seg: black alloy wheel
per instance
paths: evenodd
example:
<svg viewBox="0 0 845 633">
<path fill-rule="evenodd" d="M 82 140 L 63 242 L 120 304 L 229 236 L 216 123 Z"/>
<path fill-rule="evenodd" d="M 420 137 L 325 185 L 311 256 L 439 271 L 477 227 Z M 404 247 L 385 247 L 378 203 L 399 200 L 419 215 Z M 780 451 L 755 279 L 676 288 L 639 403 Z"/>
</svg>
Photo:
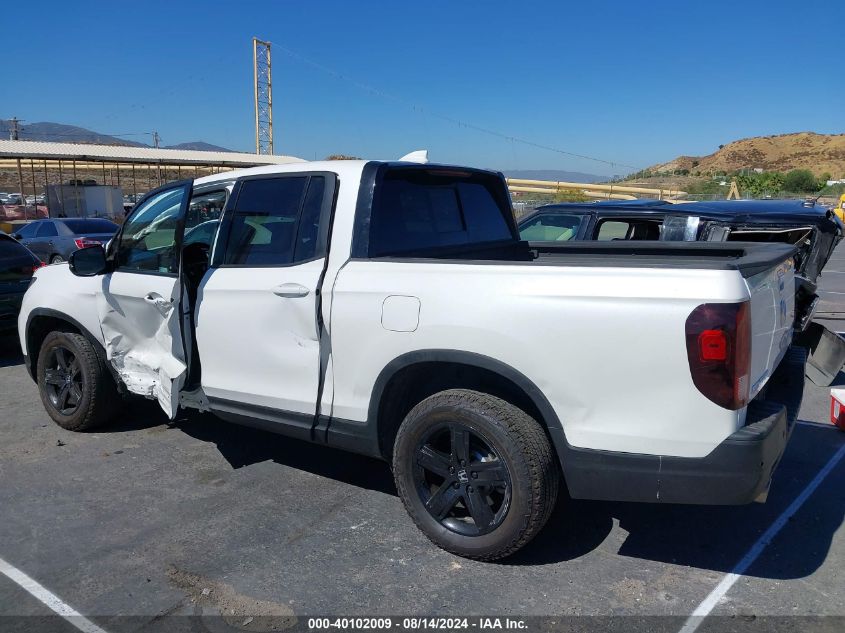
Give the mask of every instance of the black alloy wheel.
<svg viewBox="0 0 845 633">
<path fill-rule="evenodd" d="M 417 491 L 426 509 L 433 518 L 449 530 L 467 536 L 476 536 L 489 533 L 501 524 L 508 512 L 511 496 L 511 478 L 506 465 L 492 446 L 480 433 L 456 422 L 451 422 L 433 430 L 425 436 L 418 446 L 416 456 L 415 479 Z"/>
<path fill-rule="evenodd" d="M 84 393 L 84 384 L 81 363 L 72 350 L 58 344 L 49 351 L 44 368 L 44 379 L 45 391 L 49 402 L 56 411 L 65 416 L 73 415 L 79 407 L 82 401 Z"/>
<path fill-rule="evenodd" d="M 451 531 L 468 536 L 478 536 L 493 531 L 502 523 L 510 507 L 511 479 L 507 467 L 487 440 L 478 433 L 459 423 L 454 422 L 435 429 L 425 437 L 418 447 L 415 474 L 418 493 L 426 509 L 436 521 Z"/>
</svg>

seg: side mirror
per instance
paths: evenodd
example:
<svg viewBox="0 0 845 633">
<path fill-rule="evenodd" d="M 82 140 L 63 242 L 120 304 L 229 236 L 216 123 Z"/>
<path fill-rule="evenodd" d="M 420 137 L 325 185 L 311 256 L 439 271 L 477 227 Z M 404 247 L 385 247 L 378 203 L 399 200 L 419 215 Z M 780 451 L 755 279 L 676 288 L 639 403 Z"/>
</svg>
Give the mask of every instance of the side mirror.
<svg viewBox="0 0 845 633">
<path fill-rule="evenodd" d="M 75 275 L 83 277 L 94 276 L 104 273 L 107 268 L 106 254 L 102 246 L 98 244 L 80 249 L 71 253 L 68 261 L 71 272 Z"/>
</svg>

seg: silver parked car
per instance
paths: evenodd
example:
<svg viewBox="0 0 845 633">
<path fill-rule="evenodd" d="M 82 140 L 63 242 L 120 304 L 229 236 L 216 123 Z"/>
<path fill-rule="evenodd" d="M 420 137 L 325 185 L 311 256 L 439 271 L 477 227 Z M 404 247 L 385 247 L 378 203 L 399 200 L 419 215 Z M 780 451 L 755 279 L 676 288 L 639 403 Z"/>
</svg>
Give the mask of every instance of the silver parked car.
<svg viewBox="0 0 845 633">
<path fill-rule="evenodd" d="M 105 246 L 118 230 L 118 225 L 106 219 L 98 218 L 68 218 L 64 219 L 44 219 L 31 222 L 12 235 L 44 261 L 51 264 L 66 261 L 72 251 L 97 244 Z"/>
</svg>

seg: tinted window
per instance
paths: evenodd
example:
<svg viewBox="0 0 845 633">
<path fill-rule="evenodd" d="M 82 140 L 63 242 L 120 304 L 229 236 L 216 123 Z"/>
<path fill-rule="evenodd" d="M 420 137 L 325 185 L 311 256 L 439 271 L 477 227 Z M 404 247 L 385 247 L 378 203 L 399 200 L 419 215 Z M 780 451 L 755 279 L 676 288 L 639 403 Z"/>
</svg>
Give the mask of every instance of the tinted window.
<svg viewBox="0 0 845 633">
<path fill-rule="evenodd" d="M 182 202 L 186 194 L 185 189 L 180 187 L 155 194 L 134 210 L 132 214 L 126 221 L 118 249 L 118 267 L 122 270 L 132 270 L 165 273 L 175 273 L 178 269 L 178 257 L 175 257 L 175 239 Z"/>
<path fill-rule="evenodd" d="M 498 178 L 448 170 L 396 169 L 386 173 L 382 182 L 378 185 L 372 211 L 372 225 L 370 243 L 370 256 L 376 256 L 442 247 L 513 239 L 506 217 L 512 213 L 503 193 L 502 183 Z"/>
<path fill-rule="evenodd" d="M 192 195 L 185 219 L 185 230 L 184 245 L 203 243 L 210 247 L 214 243 L 219 225 L 219 219 L 223 211 L 228 195 L 226 189 Z"/>
<path fill-rule="evenodd" d="M 317 253 L 316 246 L 319 233 L 319 223 L 325 185 L 325 179 L 321 177 L 312 177 L 304 176 L 248 180 L 243 182 L 236 202 L 224 262 L 228 265 L 257 266 L 284 265 L 313 258 Z"/>
<path fill-rule="evenodd" d="M 102 219 L 93 218 L 91 219 L 69 219 L 63 220 L 64 224 L 75 234 L 94 233 L 115 233 L 119 227 L 118 225 L 110 221 Z"/>
<path fill-rule="evenodd" d="M 36 236 L 39 238 L 52 237 L 58 235 L 56 228 L 53 222 L 40 222 L 38 229 Z"/>
<path fill-rule="evenodd" d="M 186 245 L 197 243 L 203 243 L 210 247 L 213 243 L 219 226 L 219 220 L 209 220 L 190 229 L 186 228 L 183 244 Z"/>
<path fill-rule="evenodd" d="M 10 259 L 18 260 L 23 257 L 34 259 L 29 250 L 12 238 L 0 235 L 0 268 L 2 268 L 3 260 Z"/>
<path fill-rule="evenodd" d="M 547 212 L 533 217 L 520 225 L 520 236 L 523 240 L 532 241 L 564 241 L 574 239 L 577 235 L 584 216 Z"/>
<path fill-rule="evenodd" d="M 225 189 L 216 191 L 202 193 L 192 196 L 187 213 L 186 220 L 186 227 L 192 227 L 208 221 L 219 219 L 223 211 L 227 199 L 228 193 Z"/>
<path fill-rule="evenodd" d="M 601 241 L 618 240 L 660 240 L 660 220 L 645 220 L 621 219 L 619 220 L 600 220 L 596 234 L 596 239 Z"/>
<path fill-rule="evenodd" d="M 33 238 L 37 231 L 41 222 L 32 222 L 16 232 L 17 235 L 22 238 Z"/>
<path fill-rule="evenodd" d="M 315 257 L 319 231 L 319 224 L 325 190 L 325 177 L 313 177 L 309 184 L 297 233 L 297 240 L 294 255 L 294 261 L 305 261 Z"/>
</svg>

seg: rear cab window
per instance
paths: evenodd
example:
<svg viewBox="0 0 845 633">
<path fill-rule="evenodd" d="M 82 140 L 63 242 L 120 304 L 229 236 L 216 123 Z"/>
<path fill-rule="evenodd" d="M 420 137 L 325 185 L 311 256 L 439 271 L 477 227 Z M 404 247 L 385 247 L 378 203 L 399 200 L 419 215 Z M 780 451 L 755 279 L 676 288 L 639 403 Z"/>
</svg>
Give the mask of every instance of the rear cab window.
<svg viewBox="0 0 845 633">
<path fill-rule="evenodd" d="M 369 257 L 432 252 L 441 248 L 516 241 L 512 226 L 513 218 L 509 200 L 500 178 L 493 174 L 447 168 L 415 168 L 400 167 L 387 170 L 376 187 L 371 212 L 371 227 L 369 241 Z"/>
</svg>

